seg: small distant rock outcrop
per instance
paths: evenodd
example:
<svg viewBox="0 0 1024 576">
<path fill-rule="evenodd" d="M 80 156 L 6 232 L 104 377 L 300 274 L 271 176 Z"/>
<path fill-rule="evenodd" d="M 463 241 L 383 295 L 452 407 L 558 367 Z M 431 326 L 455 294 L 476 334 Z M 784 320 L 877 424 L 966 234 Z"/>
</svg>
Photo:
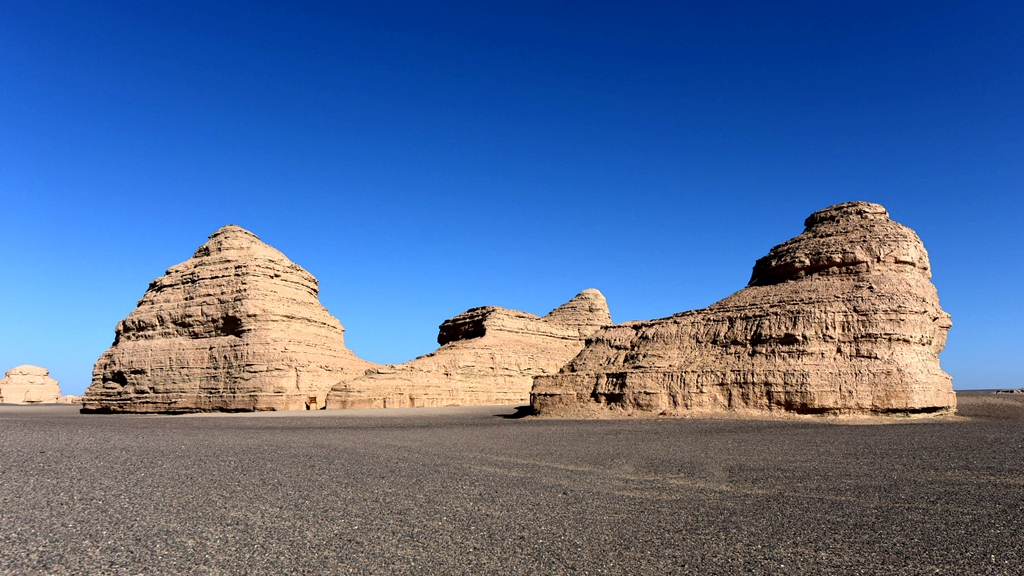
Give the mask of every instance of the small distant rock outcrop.
<svg viewBox="0 0 1024 576">
<path fill-rule="evenodd" d="M 30 404 L 57 403 L 61 397 L 61 393 L 58 382 L 49 376 L 49 369 L 30 365 L 21 365 L 6 371 L 5 375 L 0 381 L 0 403 L 13 404 Z"/>
<path fill-rule="evenodd" d="M 528 399 L 534 376 L 554 373 L 581 350 L 587 337 L 603 326 L 612 324 L 605 296 L 595 289 L 587 289 L 543 317 L 524 312 L 491 306 L 471 309 L 441 324 L 438 338 L 439 350 L 403 364 L 371 367 L 363 376 L 337 384 L 327 397 L 327 409 L 453 406 L 525 403 Z"/>
<path fill-rule="evenodd" d="M 773 411 L 812 414 L 880 414 L 951 413 L 957 404 L 950 377 L 940 369 L 937 354 L 944 348 L 951 317 L 940 308 L 925 249 L 915 232 L 889 219 L 887 211 L 877 203 L 851 202 L 824 208 L 807 218 L 804 233 L 774 248 L 755 264 L 748 287 L 709 307 L 655 320 L 631 322 L 601 329 L 590 338 L 584 350 L 556 374 L 536 377 L 531 397 L 532 408 L 543 416 L 612 409 L 619 413 L 680 415 L 697 411 Z"/>
<path fill-rule="evenodd" d="M 997 394 L 1024 394 L 1024 388 L 1017 389 L 1001 389 L 994 392 Z"/>
<path fill-rule="evenodd" d="M 190 259 L 167 270 L 165 275 L 153 281 L 133 312 L 116 326 L 114 343 L 96 362 L 91 383 L 84 396 L 83 412 L 162 412 L 294 410 L 323 408 L 328 391 L 339 381 L 363 372 L 371 364 L 356 357 L 344 344 L 342 324 L 318 302 L 318 281 L 308 272 L 243 228 L 231 224 L 215 231 Z"/>
</svg>

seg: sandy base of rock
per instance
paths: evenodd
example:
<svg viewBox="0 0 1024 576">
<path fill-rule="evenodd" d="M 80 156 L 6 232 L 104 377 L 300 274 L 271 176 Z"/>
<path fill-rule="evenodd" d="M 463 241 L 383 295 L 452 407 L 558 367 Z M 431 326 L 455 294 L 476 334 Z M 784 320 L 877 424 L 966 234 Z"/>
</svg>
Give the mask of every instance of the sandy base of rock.
<svg viewBox="0 0 1024 576">
<path fill-rule="evenodd" d="M 566 406 L 552 409 L 543 416 L 528 414 L 526 418 L 571 420 L 614 419 L 669 419 L 674 418 L 691 419 L 793 421 L 842 424 L 891 424 L 942 421 L 958 421 L 975 418 L 1024 420 L 1024 395 L 999 393 L 994 390 L 956 391 L 957 407 L 956 411 L 942 411 L 931 413 L 897 413 L 881 415 L 855 413 L 851 414 L 798 414 L 779 410 L 772 412 L 745 410 L 700 410 L 672 413 L 653 413 L 640 410 L 625 410 L 612 406 L 591 404 Z"/>
<path fill-rule="evenodd" d="M 532 414 L 527 417 L 542 419 L 701 419 L 728 420 L 766 420 L 850 424 L 854 423 L 875 424 L 888 424 L 904 422 L 929 421 L 959 418 L 953 410 L 944 410 L 926 413 L 898 412 L 883 414 L 847 413 L 801 414 L 783 410 L 767 411 L 738 409 L 734 410 L 693 410 L 673 412 L 665 411 L 658 413 L 642 410 L 630 410 L 607 405 L 591 404 L 581 405 L 570 405 L 554 408 L 547 408 L 542 416 Z"/>
<path fill-rule="evenodd" d="M 781 411 L 770 412 L 747 410 L 714 410 L 656 414 L 640 410 L 628 411 L 615 407 L 592 405 L 578 405 L 566 406 L 543 416 L 534 415 L 529 404 L 502 404 L 397 408 L 367 408 L 331 410 L 231 412 L 220 411 L 167 413 L 135 413 L 117 414 L 120 417 L 175 418 L 189 417 L 212 418 L 273 418 L 292 417 L 315 418 L 339 417 L 350 418 L 377 418 L 438 417 L 489 412 L 504 418 L 538 420 L 667 420 L 676 419 L 785 421 L 848 425 L 860 424 L 881 425 L 950 421 L 958 422 L 974 418 L 991 419 L 1024 420 L 1024 395 L 999 394 L 992 390 L 956 391 L 958 407 L 955 412 L 873 415 L 860 413 L 816 415 Z"/>
</svg>

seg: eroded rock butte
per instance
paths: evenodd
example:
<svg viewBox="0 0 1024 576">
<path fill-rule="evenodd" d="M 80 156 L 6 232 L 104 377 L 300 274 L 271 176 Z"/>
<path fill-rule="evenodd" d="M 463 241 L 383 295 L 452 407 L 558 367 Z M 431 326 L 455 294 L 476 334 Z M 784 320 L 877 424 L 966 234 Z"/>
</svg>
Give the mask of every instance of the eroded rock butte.
<svg viewBox="0 0 1024 576">
<path fill-rule="evenodd" d="M 656 320 L 630 322 L 597 330 L 582 351 L 556 374 L 536 377 L 531 395 L 531 407 L 542 416 L 612 409 L 621 414 L 655 414 L 680 415 L 697 411 L 774 411 L 816 414 L 951 413 L 957 404 L 950 377 L 939 367 L 938 353 L 944 348 L 951 317 L 940 308 L 925 249 L 915 232 L 889 219 L 887 211 L 877 203 L 851 202 L 828 207 L 807 217 L 803 234 L 775 247 L 755 264 L 748 287 L 708 307 Z"/>
<path fill-rule="evenodd" d="M 440 349 L 403 364 L 371 367 L 363 376 L 337 384 L 327 397 L 327 408 L 375 408 L 505 404 L 525 403 L 528 399 L 534 376 L 554 373 L 582 349 L 586 338 L 600 327 L 610 325 L 611 318 L 605 298 L 596 289 L 586 289 L 542 318 L 525 312 L 490 306 L 471 309 L 441 324 L 438 339 Z"/>
<path fill-rule="evenodd" d="M 0 403 L 18 404 L 58 403 L 62 397 L 58 382 L 49 376 L 49 369 L 29 365 L 21 365 L 6 371 L 5 375 L 0 381 Z"/>
<path fill-rule="evenodd" d="M 83 412 L 164 412 L 289 410 L 323 407 L 328 392 L 336 382 L 363 372 L 370 365 L 345 348 L 341 323 L 318 302 L 318 281 L 308 272 L 243 228 L 230 224 L 214 232 L 189 260 L 168 269 L 165 275 L 153 281 L 135 309 L 116 326 L 114 343 L 96 362 L 91 383 L 84 396 Z"/>
</svg>

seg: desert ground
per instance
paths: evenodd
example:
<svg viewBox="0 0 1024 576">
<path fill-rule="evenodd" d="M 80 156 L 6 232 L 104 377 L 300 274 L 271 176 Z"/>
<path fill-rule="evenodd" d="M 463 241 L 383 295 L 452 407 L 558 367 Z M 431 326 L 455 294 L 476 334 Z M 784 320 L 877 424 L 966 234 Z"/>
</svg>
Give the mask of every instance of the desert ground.
<svg viewBox="0 0 1024 576">
<path fill-rule="evenodd" d="M 76 406 L 1 406 L 0 418 L 0 572 L 7 574 L 83 573 L 294 574 L 604 574 L 698 573 L 707 574 L 1020 574 L 1024 563 L 1024 396 L 960 392 L 958 416 L 944 419 L 893 419 L 884 424 L 819 418 L 582 420 L 518 418 L 515 407 L 373 410 L 194 416 L 80 415 Z"/>
</svg>

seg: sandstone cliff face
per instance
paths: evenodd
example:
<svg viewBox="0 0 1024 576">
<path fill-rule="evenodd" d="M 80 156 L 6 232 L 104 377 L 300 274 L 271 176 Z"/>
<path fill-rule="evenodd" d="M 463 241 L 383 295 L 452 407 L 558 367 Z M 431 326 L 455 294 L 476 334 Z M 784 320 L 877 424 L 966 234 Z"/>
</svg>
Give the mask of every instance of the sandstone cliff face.
<svg viewBox="0 0 1024 576">
<path fill-rule="evenodd" d="M 167 270 L 165 275 L 153 281 L 135 310 L 117 325 L 114 343 L 95 363 L 92 382 L 85 394 L 83 412 L 167 412 L 287 410 L 323 407 L 327 392 L 337 382 L 365 370 L 370 365 L 345 348 L 342 325 L 318 302 L 318 283 L 313 276 L 247 230 L 229 224 L 212 234 L 190 259 Z"/>
<path fill-rule="evenodd" d="M 877 413 L 947 413 L 956 408 L 950 377 L 940 369 L 937 354 L 944 348 L 951 318 L 939 306 L 926 251 L 914 231 L 890 220 L 883 206 L 862 202 L 835 205 L 810 215 L 804 233 L 774 248 L 756 263 L 748 287 L 709 307 L 651 321 L 631 322 L 602 329 L 593 335 L 582 352 L 554 375 L 536 377 L 531 397 L 532 408 L 541 415 L 573 412 L 583 408 L 609 408 L 624 413 L 682 414 L 695 411 L 756 410 L 822 414 Z"/>
<path fill-rule="evenodd" d="M 58 382 L 50 377 L 48 369 L 30 365 L 21 365 L 6 371 L 4 378 L 0 379 L 0 403 L 19 404 L 57 403 L 61 396 Z"/>
<path fill-rule="evenodd" d="M 327 408 L 377 408 L 509 404 L 525 403 L 528 399 L 534 376 L 553 373 L 582 349 L 586 338 L 600 327 L 611 324 L 611 317 L 604 296 L 598 290 L 588 289 L 543 317 L 523 312 L 496 307 L 474 308 L 444 322 L 440 327 L 438 341 L 441 347 L 434 352 L 403 364 L 379 366 L 369 369 L 363 376 L 337 384 L 327 398 Z"/>
</svg>

